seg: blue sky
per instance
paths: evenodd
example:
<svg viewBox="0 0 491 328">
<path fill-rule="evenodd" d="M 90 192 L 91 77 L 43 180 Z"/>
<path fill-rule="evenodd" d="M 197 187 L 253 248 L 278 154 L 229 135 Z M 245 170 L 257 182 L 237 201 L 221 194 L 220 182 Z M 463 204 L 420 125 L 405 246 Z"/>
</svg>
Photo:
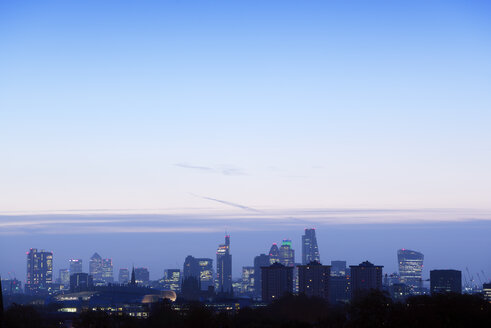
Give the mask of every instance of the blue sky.
<svg viewBox="0 0 491 328">
<path fill-rule="evenodd" d="M 427 216 L 428 221 L 458 221 L 490 208 L 491 190 L 491 60 L 491 3 L 484 1 L 85 1 L 1 1 L 0 12 L 0 222 L 8 223 L 12 214 L 36 214 L 76 212 L 151 213 L 188 215 L 199 212 L 230 211 L 230 218 L 248 214 L 250 209 L 302 216 L 310 209 L 459 209 L 457 214 Z M 43 244 L 47 235 L 37 234 L 35 230 L 26 230 Z M 406 219 L 418 224 L 419 215 L 408 214 Z M 400 221 L 390 217 L 381 217 L 389 225 Z M 471 243 L 473 233 L 463 236 Z"/>
</svg>

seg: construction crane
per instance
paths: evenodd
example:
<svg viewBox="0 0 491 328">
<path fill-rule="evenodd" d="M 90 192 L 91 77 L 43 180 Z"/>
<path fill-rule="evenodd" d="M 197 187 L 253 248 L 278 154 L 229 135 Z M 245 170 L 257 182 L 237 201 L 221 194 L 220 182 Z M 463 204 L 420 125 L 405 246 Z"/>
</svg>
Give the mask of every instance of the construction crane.
<svg viewBox="0 0 491 328">
<path fill-rule="evenodd" d="M 489 280 L 486 275 L 484 271 L 482 269 L 481 272 L 487 284 L 488 281 L 489 283 Z"/>
<path fill-rule="evenodd" d="M 479 273 L 476 273 L 479 280 L 481 286 L 483 284 L 481 279 Z"/>
</svg>

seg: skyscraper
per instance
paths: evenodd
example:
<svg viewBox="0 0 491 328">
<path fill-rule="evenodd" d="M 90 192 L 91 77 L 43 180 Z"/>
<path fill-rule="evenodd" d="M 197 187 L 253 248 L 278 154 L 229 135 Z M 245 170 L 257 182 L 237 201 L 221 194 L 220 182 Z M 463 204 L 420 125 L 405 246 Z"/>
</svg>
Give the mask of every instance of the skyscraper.
<svg viewBox="0 0 491 328">
<path fill-rule="evenodd" d="M 94 253 L 89 262 L 89 273 L 92 277 L 94 281 L 102 281 L 102 271 L 103 273 L 102 264 L 102 259 L 100 255 L 96 252 L 97 253 Z"/>
<path fill-rule="evenodd" d="M 147 285 L 149 282 L 150 281 L 149 276 L 149 270 L 146 268 L 142 267 L 140 268 L 136 268 L 134 269 L 135 275 L 135 282 L 139 284 Z"/>
<path fill-rule="evenodd" d="M 45 288 L 52 284 L 53 274 L 53 253 L 42 250 L 39 253 L 36 248 L 31 248 L 27 254 L 27 268 L 26 291 L 35 291 L 41 288 Z"/>
<path fill-rule="evenodd" d="M 373 289 L 382 290 L 382 270 L 383 266 L 377 266 L 367 261 L 366 261 L 356 266 L 350 266 L 351 276 L 352 296 L 357 296 L 361 294 L 365 291 Z"/>
<path fill-rule="evenodd" d="M 217 284 L 218 292 L 228 293 L 232 293 L 232 257 L 230 253 L 230 236 L 226 234 L 225 239 L 225 244 L 218 245 L 217 254 Z"/>
<path fill-rule="evenodd" d="M 287 267 L 277 262 L 267 267 L 261 267 L 262 283 L 262 302 L 271 302 L 281 297 L 285 294 L 293 292 L 293 267 Z"/>
<path fill-rule="evenodd" d="M 198 261 L 192 256 L 190 255 L 186 257 L 183 267 L 183 277 L 186 278 L 193 277 L 199 279 L 200 274 L 200 270 L 198 265 Z"/>
<path fill-rule="evenodd" d="M 165 284 L 164 288 L 168 290 L 172 290 L 176 292 L 176 293 L 180 291 L 181 273 L 179 269 L 168 269 L 164 271 L 164 284 Z"/>
<path fill-rule="evenodd" d="M 280 254 L 279 249 L 276 243 L 273 243 L 272 247 L 270 249 L 269 254 L 269 258 L 270 264 L 280 262 Z"/>
<path fill-rule="evenodd" d="M 311 262 L 320 262 L 320 257 L 316 238 L 315 229 L 305 229 L 305 233 L 302 237 L 302 264 L 305 265 Z"/>
<path fill-rule="evenodd" d="M 213 260 L 209 258 L 196 258 L 196 261 L 198 266 L 199 278 L 200 282 L 201 290 L 208 290 L 209 287 L 214 286 L 213 275 L 214 277 L 213 266 Z"/>
<path fill-rule="evenodd" d="M 399 270 L 400 278 L 401 282 L 407 285 L 415 287 L 422 287 L 422 274 L 424 255 L 421 253 L 416 251 L 404 249 L 401 249 L 397 251 Z"/>
<path fill-rule="evenodd" d="M 260 254 L 260 255 L 255 257 L 254 260 L 254 296 L 258 298 L 262 296 L 261 291 L 262 290 L 261 285 L 262 284 L 261 269 L 263 267 L 269 266 L 271 264 L 270 262 L 270 258 L 268 255 L 264 254 Z"/>
<path fill-rule="evenodd" d="M 70 271 L 67 269 L 60 269 L 59 272 L 59 276 L 60 284 L 61 284 L 66 288 L 68 288 L 70 283 Z"/>
<path fill-rule="evenodd" d="M 246 267 L 242 267 L 242 274 L 241 285 L 242 283 L 241 289 L 243 294 L 250 296 L 252 296 L 254 292 L 255 274 L 255 268 L 252 266 L 244 266 Z"/>
<path fill-rule="evenodd" d="M 70 259 L 69 262 L 69 268 L 70 274 L 80 273 L 84 272 L 83 271 L 82 259 Z"/>
<path fill-rule="evenodd" d="M 432 294 L 443 293 L 450 293 L 448 292 L 457 293 L 462 293 L 462 278 L 461 271 L 457 270 L 430 270 L 430 290 Z"/>
<path fill-rule="evenodd" d="M 112 260 L 110 259 L 103 259 L 102 262 L 102 280 L 107 283 L 111 283 L 114 281 L 113 272 L 113 267 Z"/>
<path fill-rule="evenodd" d="M 119 270 L 118 281 L 121 284 L 125 284 L 129 282 L 130 278 L 130 274 L 128 269 L 126 268 L 122 268 Z"/>
<path fill-rule="evenodd" d="M 294 251 L 291 246 L 292 244 L 291 240 L 287 239 L 286 239 L 282 241 L 282 244 L 279 250 L 280 259 L 280 263 L 288 267 L 294 267 L 295 265 L 295 258 Z"/>
<path fill-rule="evenodd" d="M 331 276 L 341 277 L 346 275 L 346 261 L 333 260 L 332 262 L 331 260 Z"/>
<path fill-rule="evenodd" d="M 330 266 L 321 265 L 319 262 L 311 262 L 306 265 L 301 265 L 297 266 L 299 274 L 299 293 L 302 293 L 310 297 L 314 296 L 323 298 L 328 300 L 329 292 Z"/>
</svg>

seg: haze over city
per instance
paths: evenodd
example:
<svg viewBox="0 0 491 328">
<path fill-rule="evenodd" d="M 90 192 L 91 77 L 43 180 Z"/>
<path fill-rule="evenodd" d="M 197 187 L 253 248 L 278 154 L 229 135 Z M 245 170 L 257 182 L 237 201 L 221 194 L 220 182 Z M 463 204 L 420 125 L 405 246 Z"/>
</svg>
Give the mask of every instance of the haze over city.
<svg viewBox="0 0 491 328">
<path fill-rule="evenodd" d="M 315 228 L 321 264 L 329 265 L 334 259 L 357 265 L 368 260 L 390 274 L 400 269 L 396 251 L 406 249 L 424 253 L 423 281 L 429 282 L 431 269 L 451 269 L 491 276 L 491 261 L 486 257 L 491 249 L 491 25 L 491 2 L 484 1 L 134 1 L 76 1 L 0 1 L 0 277 L 26 281 L 26 253 L 31 249 L 51 251 L 54 276 L 73 259 L 83 259 L 85 272 L 89 272 L 89 259 L 96 251 L 103 259 L 111 259 L 114 268 L 148 267 L 151 280 L 161 280 L 166 269 L 182 269 L 187 256 L 216 259 L 217 247 L 229 234 L 232 278 L 237 280 L 260 253 L 268 254 L 271 244 L 289 240 L 296 254 L 293 264 L 301 263 L 302 239 L 305 229 Z"/>
</svg>

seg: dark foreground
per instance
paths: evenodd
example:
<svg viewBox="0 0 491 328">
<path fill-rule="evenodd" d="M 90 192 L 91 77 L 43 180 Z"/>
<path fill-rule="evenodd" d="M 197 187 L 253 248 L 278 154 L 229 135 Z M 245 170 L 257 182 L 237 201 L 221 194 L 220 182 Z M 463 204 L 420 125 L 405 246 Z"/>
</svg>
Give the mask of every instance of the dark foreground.
<svg viewBox="0 0 491 328">
<path fill-rule="evenodd" d="M 148 319 L 141 319 L 125 316 L 113 316 L 97 311 L 86 312 L 82 313 L 70 323 L 64 323 L 76 328 L 151 328 L 155 327 L 176 328 L 224 328 L 228 327 L 249 328 L 278 327 L 287 328 L 300 327 L 304 328 L 315 327 L 455 327 L 491 327 L 491 305 L 478 296 L 453 294 L 429 296 L 420 296 L 409 298 L 406 303 L 395 303 L 382 292 L 373 292 L 354 301 L 349 305 L 332 306 L 319 299 L 302 296 L 286 296 L 266 307 L 254 309 L 244 308 L 235 313 L 215 313 L 199 304 L 192 304 L 184 311 L 172 310 L 170 304 L 164 303 L 155 306 Z M 48 314 L 49 309 L 27 306 L 13 305 L 5 312 L 3 328 L 26 327 L 38 327 L 42 328 L 63 327 L 57 319 L 51 318 Z"/>
</svg>

